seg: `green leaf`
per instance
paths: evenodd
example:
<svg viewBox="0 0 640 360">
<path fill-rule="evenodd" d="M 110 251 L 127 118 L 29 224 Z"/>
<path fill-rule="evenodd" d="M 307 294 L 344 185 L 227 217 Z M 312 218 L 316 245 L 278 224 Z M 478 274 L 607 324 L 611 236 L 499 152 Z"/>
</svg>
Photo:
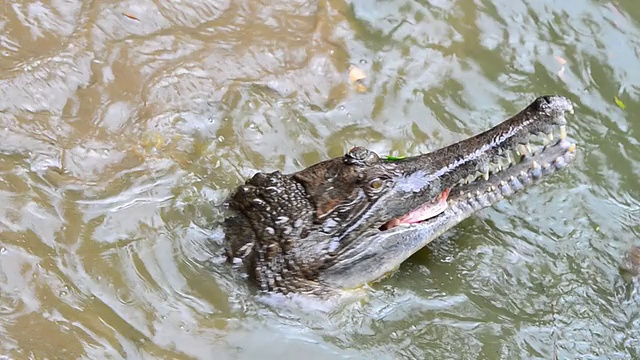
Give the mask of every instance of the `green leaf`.
<svg viewBox="0 0 640 360">
<path fill-rule="evenodd" d="M 626 108 L 626 105 L 616 96 L 614 98 L 616 105 L 623 110 L 627 109 Z"/>
<path fill-rule="evenodd" d="M 387 155 L 386 158 L 386 160 L 392 161 L 396 161 L 401 160 L 407 157 L 405 156 L 397 156 Z"/>
</svg>

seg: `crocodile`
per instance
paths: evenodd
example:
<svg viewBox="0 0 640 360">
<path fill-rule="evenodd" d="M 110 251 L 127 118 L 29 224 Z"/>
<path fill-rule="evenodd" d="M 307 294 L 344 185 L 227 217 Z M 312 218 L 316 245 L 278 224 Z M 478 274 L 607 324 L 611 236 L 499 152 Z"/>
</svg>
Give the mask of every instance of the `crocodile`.
<svg viewBox="0 0 640 360">
<path fill-rule="evenodd" d="M 223 225 L 226 260 L 240 270 L 263 292 L 280 293 L 328 294 L 358 288 L 376 282 L 394 271 L 409 257 L 451 228 L 475 213 L 517 193 L 567 167 L 575 159 L 576 143 L 567 136 L 565 114 L 574 114 L 573 103 L 564 96 L 550 95 L 539 97 L 517 114 L 488 130 L 429 153 L 401 158 L 381 156 L 363 147 L 354 147 L 343 156 L 323 161 L 295 173 L 284 174 L 279 171 L 257 173 L 234 190 L 224 202 L 228 214 Z"/>
</svg>

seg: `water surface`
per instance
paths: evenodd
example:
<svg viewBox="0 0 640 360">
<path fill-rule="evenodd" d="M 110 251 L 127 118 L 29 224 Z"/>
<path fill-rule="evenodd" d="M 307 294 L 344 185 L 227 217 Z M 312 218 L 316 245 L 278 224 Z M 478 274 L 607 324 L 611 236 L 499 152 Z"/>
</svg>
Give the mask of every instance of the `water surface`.
<svg viewBox="0 0 640 360">
<path fill-rule="evenodd" d="M 0 329 L 0 353 L 11 359 L 255 359 L 312 358 L 389 359 L 554 359 L 637 359 L 640 355 L 639 283 L 621 278 L 619 266 L 629 246 L 640 244 L 640 119 L 640 9 L 634 1 L 517 1 L 301 0 L 272 2 L 256 0 L 116 1 L 14 1 L 0 8 Z M 220 258 L 219 204 L 242 180 L 260 170 L 293 172 L 361 144 L 383 154 L 415 154 L 429 151 L 481 131 L 511 116 L 542 94 L 564 94 L 577 104 L 568 131 L 579 143 L 579 158 L 568 171 L 472 217 L 414 256 L 391 277 L 373 286 L 362 299 L 338 305 L 257 295 L 242 277 L 225 266 Z M 367 92 L 359 92 L 347 81 L 350 65 L 365 70 Z"/>
</svg>

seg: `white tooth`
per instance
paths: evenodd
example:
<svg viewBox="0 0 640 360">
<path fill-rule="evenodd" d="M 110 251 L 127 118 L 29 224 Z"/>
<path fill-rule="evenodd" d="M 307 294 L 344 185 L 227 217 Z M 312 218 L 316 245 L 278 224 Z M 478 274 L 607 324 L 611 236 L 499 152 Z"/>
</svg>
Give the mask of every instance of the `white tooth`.
<svg viewBox="0 0 640 360">
<path fill-rule="evenodd" d="M 505 186 L 506 184 L 507 183 L 503 180 L 501 181 L 500 182 L 500 186 Z"/>
<path fill-rule="evenodd" d="M 528 148 L 528 147 L 522 144 L 518 146 L 518 151 L 519 151 L 518 155 L 524 154 L 525 156 L 529 155 Z"/>
<path fill-rule="evenodd" d="M 527 143 L 526 148 L 528 152 L 528 154 L 533 154 L 533 151 L 529 143 L 528 145 Z"/>
<path fill-rule="evenodd" d="M 487 181 L 489 178 L 489 171 L 488 171 L 484 173 L 483 176 L 485 181 Z"/>
<path fill-rule="evenodd" d="M 549 141 L 553 141 L 554 137 L 552 132 L 548 134 L 547 133 L 547 138 Z"/>
<path fill-rule="evenodd" d="M 565 125 L 561 125 L 560 128 L 560 139 L 565 139 L 567 135 L 566 128 L 566 126 Z"/>
<path fill-rule="evenodd" d="M 534 161 L 532 162 L 532 166 L 535 170 L 536 169 L 540 168 L 540 164 L 538 162 Z"/>
</svg>

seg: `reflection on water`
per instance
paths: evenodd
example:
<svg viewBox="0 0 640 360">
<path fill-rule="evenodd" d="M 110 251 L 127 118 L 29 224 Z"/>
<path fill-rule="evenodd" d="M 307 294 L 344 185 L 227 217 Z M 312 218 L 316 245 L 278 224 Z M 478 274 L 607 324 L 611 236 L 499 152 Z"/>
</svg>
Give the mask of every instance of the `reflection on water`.
<svg viewBox="0 0 640 360">
<path fill-rule="evenodd" d="M 627 249 L 640 243 L 640 124 L 634 115 L 640 104 L 640 12 L 632 0 L 604 2 L 504 1 L 293 1 L 87 2 L 73 1 L 15 1 L 0 9 L 0 202 L 0 353 L 11 358 L 289 358 L 303 352 L 311 358 L 470 358 L 637 358 L 640 354 L 639 282 L 621 277 L 618 267 Z M 552 93 L 567 95 L 578 105 L 568 130 L 580 142 L 580 156 L 572 168 L 511 201 L 501 203 L 468 220 L 419 253 L 390 278 L 367 290 L 367 296 L 338 304 L 257 295 L 238 274 L 226 267 L 220 258 L 219 205 L 234 186 L 258 170 L 294 171 L 361 144 L 381 153 L 410 154 L 429 151 L 485 129 L 527 105 L 535 96 Z M 352 64 L 366 71 L 368 91 L 362 94 L 349 85 L 347 72 Z M 617 95 L 626 109 L 614 103 Z"/>
</svg>

